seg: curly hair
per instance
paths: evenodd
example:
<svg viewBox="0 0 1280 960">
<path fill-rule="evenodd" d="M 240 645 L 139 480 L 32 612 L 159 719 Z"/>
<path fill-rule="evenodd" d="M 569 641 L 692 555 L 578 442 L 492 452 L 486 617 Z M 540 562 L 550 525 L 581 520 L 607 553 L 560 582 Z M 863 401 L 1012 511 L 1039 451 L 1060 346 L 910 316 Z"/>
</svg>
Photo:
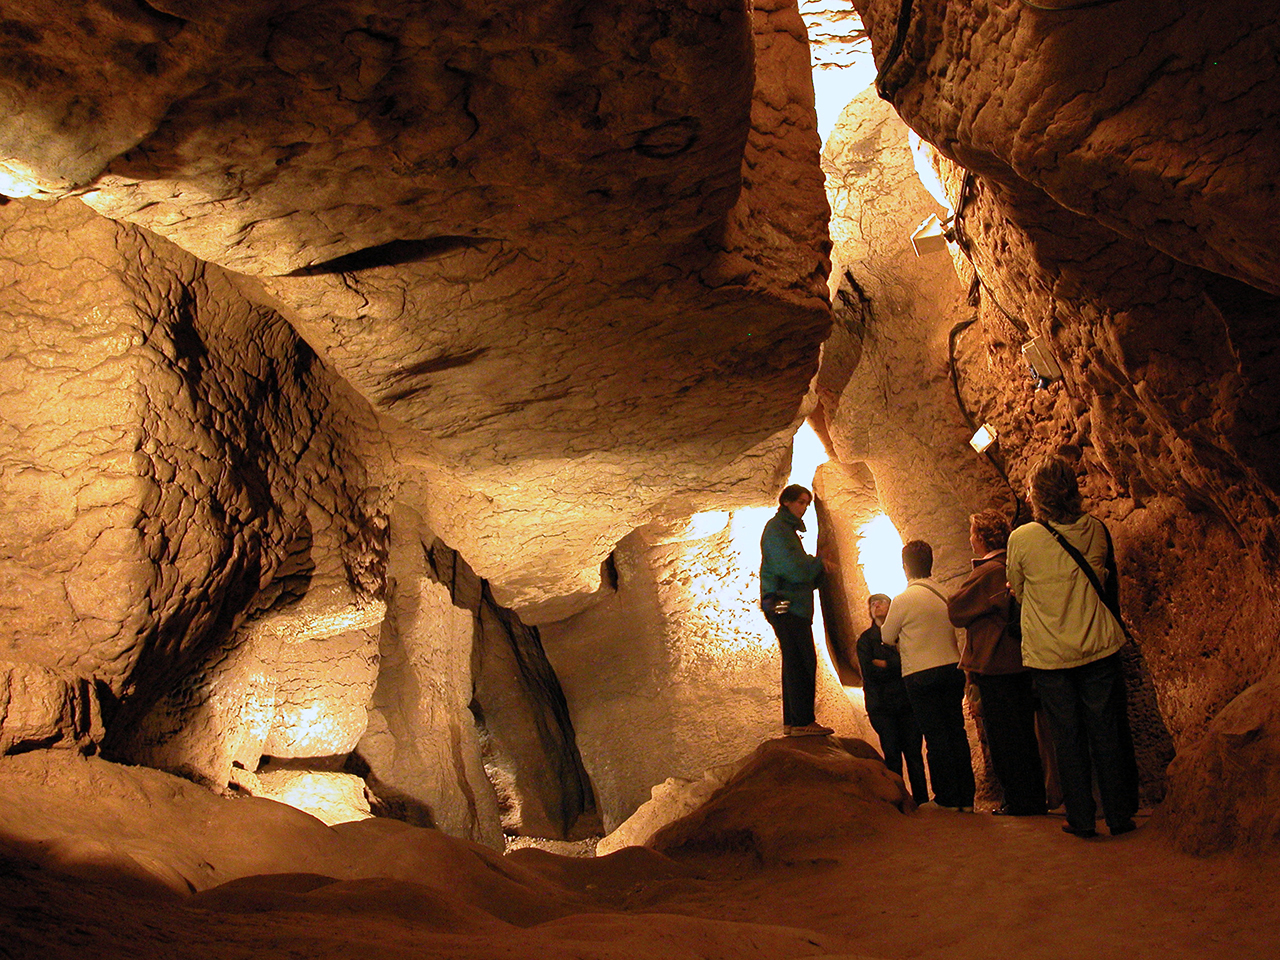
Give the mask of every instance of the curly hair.
<svg viewBox="0 0 1280 960">
<path fill-rule="evenodd" d="M 1068 461 L 1059 456 L 1051 455 L 1042 458 L 1034 465 L 1029 480 L 1029 495 L 1033 514 L 1037 520 L 1048 520 L 1060 523 L 1071 523 L 1078 519 L 1084 511 L 1075 471 Z"/>
<path fill-rule="evenodd" d="M 998 511 L 991 509 L 987 509 L 974 514 L 970 515 L 971 531 L 988 550 L 995 550 L 1004 549 L 1007 545 L 1010 529 L 1010 524 L 1006 517 Z"/>
</svg>

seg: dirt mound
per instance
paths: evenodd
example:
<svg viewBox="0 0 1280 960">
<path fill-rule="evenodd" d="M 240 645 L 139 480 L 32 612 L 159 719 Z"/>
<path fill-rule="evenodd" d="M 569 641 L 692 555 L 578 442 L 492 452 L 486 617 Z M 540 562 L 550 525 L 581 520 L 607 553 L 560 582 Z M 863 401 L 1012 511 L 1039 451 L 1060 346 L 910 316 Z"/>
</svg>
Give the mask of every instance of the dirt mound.
<svg viewBox="0 0 1280 960">
<path fill-rule="evenodd" d="M 915 807 L 901 779 L 888 771 L 873 748 L 861 740 L 832 737 L 771 739 L 760 746 L 732 778 L 699 809 L 657 831 L 646 846 L 670 856 L 729 853 L 747 854 L 765 862 L 795 857 L 805 846 L 839 837 L 870 837 L 878 834 L 885 821 Z"/>
</svg>

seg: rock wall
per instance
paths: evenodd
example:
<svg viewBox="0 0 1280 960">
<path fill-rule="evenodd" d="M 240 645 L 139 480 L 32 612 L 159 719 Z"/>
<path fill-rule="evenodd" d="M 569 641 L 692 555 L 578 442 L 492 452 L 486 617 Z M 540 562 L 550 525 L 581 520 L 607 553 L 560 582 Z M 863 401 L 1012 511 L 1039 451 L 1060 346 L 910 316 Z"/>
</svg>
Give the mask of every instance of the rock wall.
<svg viewBox="0 0 1280 960">
<path fill-rule="evenodd" d="M 552 838 L 575 837 L 598 827 L 592 788 L 583 766 L 561 688 L 545 657 L 538 632 L 495 603 L 488 586 L 409 509 L 400 505 L 393 516 L 387 619 L 383 626 L 377 686 L 368 710 L 368 728 L 349 767 L 362 771 L 379 803 L 379 812 L 502 848 L 504 833 Z"/>
<path fill-rule="evenodd" d="M 1022 487 L 1028 464 L 1041 453 L 1058 450 L 1078 460 L 1087 505 L 1114 529 L 1120 563 L 1122 601 L 1158 701 L 1143 706 L 1144 716 L 1165 724 L 1180 752 L 1212 749 L 1197 745 L 1226 703 L 1274 672 L 1277 642 L 1277 526 L 1275 328 L 1276 124 L 1268 112 L 1280 86 L 1277 26 L 1257 6 L 1240 2 L 1205 10 L 1167 4 L 1136 20 L 1116 5 L 1053 14 L 1010 3 L 978 21 L 975 12 L 926 0 L 914 4 L 898 55 L 890 56 L 899 23 L 897 3 L 859 0 L 881 67 L 881 91 L 942 157 L 936 163 L 956 217 L 954 251 L 961 278 L 973 281 L 981 320 L 959 344 L 960 391 L 977 416 L 996 425 L 1014 488 Z M 1038 335 L 1063 371 L 1063 379 L 1028 396 L 1017 348 Z M 1200 806 L 1197 815 L 1218 822 L 1190 829 L 1215 836 L 1242 836 L 1225 813 Z M 1170 772 L 1173 791 L 1185 795 L 1208 769 L 1180 761 Z"/>
<path fill-rule="evenodd" d="M 772 509 L 759 509 L 695 518 L 694 525 L 653 525 L 621 541 L 611 558 L 617 586 L 597 605 L 571 618 L 542 628 L 547 654 L 563 684 L 585 766 L 590 774 L 606 831 L 612 830 L 649 798 L 651 789 L 669 778 L 698 779 L 711 768 L 734 761 L 762 741 L 781 734 L 780 662 L 773 633 L 758 606 L 759 537 Z M 855 711 L 835 675 L 819 658 L 817 716 L 843 736 L 872 737 L 865 715 Z"/>
<path fill-rule="evenodd" d="M 309 4 L 220 2 L 123 14 L 94 2 L 79 20 L 46 1 L 14 14 L 13 59 L 0 69 L 0 91 L 20 105 L 0 126 L 10 193 L 77 194 L 110 218 L 136 223 L 237 274 L 250 298 L 272 305 L 379 412 L 405 428 L 395 440 L 428 494 L 411 504 L 492 583 L 496 598 L 534 623 L 562 617 L 590 602 L 601 562 L 617 540 L 658 512 L 743 505 L 767 496 L 760 481 L 781 459 L 828 326 L 825 219 L 804 25 L 788 0 L 613 4 L 582 9 L 512 0 L 450 4 L 332 0 Z"/>
<path fill-rule="evenodd" d="M 993 505 L 1012 514 L 1012 493 L 996 467 L 973 452 L 967 442 L 974 430 L 969 412 L 959 407 L 950 377 L 950 348 L 958 327 L 971 321 L 974 313 L 947 257 L 917 257 L 910 242 L 914 230 L 939 207 L 917 178 L 905 126 L 870 89 L 851 101 L 825 147 L 823 160 L 832 207 L 834 327 L 815 386 L 821 405 L 822 422 L 838 463 L 870 469 L 878 498 L 904 539 L 929 539 L 935 551 L 935 576 L 942 582 L 968 574 L 968 515 Z"/>
<path fill-rule="evenodd" d="M 274 665 L 270 640 L 249 653 L 236 639 L 288 608 L 289 628 L 299 635 L 327 635 L 381 618 L 377 491 L 361 453 L 377 444 L 376 421 L 278 317 L 238 297 L 224 274 L 143 231 L 106 221 L 72 200 L 48 205 L 20 200 L 1 206 L 5 308 L 3 423 L 5 512 L 0 530 L 7 658 L 54 672 L 100 697 L 108 749 L 139 762 L 181 729 L 202 742 L 189 748 L 174 746 L 155 762 L 224 784 L 235 751 L 225 726 L 238 724 L 243 691 L 228 693 Z M 210 755 L 209 735 L 225 743 Z"/>
<path fill-rule="evenodd" d="M 497 844 L 502 830 L 564 836 L 589 828 L 593 799 L 562 699 L 533 624 L 562 619 L 601 597 L 600 562 L 637 525 L 770 499 L 829 325 L 826 223 L 805 29 L 790 1 L 699 0 L 576 8 L 550 3 L 244 2 L 129 7 L 93 0 L 74 12 L 40 0 L 7 14 L 0 91 L 0 194 L 26 199 L 0 205 L 0 274 L 6 293 L 0 377 L 0 662 L 9 673 L 0 739 L 8 750 L 60 743 L 178 772 L 220 790 L 267 791 L 268 771 L 291 783 L 367 773 L 381 808 Z M 439 538 L 467 587 L 442 592 Z M 392 511 L 418 532 L 389 532 Z"/>
</svg>

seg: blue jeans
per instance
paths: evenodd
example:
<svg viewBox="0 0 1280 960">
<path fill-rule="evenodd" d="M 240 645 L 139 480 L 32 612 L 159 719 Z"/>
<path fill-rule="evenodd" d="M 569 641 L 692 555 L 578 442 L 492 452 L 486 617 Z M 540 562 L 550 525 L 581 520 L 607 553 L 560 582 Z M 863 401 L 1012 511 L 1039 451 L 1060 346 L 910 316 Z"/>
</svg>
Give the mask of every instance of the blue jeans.
<svg viewBox="0 0 1280 960">
<path fill-rule="evenodd" d="M 1077 830 L 1094 830 L 1097 810 L 1092 785 L 1095 771 L 1107 825 L 1113 830 L 1127 826 L 1137 809 L 1136 766 L 1127 717 L 1125 689 L 1119 653 L 1082 666 L 1065 669 L 1033 671 L 1036 690 L 1047 713 L 1054 738 L 1068 821 Z"/>
<path fill-rule="evenodd" d="M 816 651 L 810 622 L 790 613 L 778 614 L 767 613 L 766 617 L 777 637 L 781 653 L 783 720 L 784 726 L 805 726 L 815 721 Z"/>
<path fill-rule="evenodd" d="M 967 734 L 964 726 L 963 703 L 965 688 L 965 677 L 956 664 L 949 664 L 906 675 L 904 680 L 915 717 L 926 742 L 928 767 L 935 800 L 939 805 L 953 807 L 973 807 L 975 783 Z"/>
</svg>

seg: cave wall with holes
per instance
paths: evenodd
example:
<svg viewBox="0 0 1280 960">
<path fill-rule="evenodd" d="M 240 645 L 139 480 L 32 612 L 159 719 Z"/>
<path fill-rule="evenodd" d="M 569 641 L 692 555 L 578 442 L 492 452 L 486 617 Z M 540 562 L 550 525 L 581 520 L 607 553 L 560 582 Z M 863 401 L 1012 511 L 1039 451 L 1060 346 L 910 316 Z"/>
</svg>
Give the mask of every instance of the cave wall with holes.
<svg viewBox="0 0 1280 960">
<path fill-rule="evenodd" d="M 964 406 L 998 429 L 1000 459 L 1017 489 L 1036 455 L 1057 450 L 1077 460 L 1088 507 L 1108 522 L 1115 534 L 1122 578 L 1122 601 L 1171 740 L 1181 754 L 1169 787 L 1191 822 L 1181 830 L 1184 845 L 1201 849 L 1258 839 L 1257 820 L 1245 806 L 1215 809 L 1210 797 L 1237 793 L 1258 800 L 1260 787 L 1246 763 L 1223 760 L 1224 745 L 1265 737 L 1280 626 L 1277 578 L 1280 497 L 1277 263 L 1280 70 L 1280 35 L 1268 12 L 1245 2 L 1198 8 L 1163 3 L 1137 17 L 1121 3 L 1053 13 L 1010 2 L 986 11 L 917 0 L 903 19 L 897 3 L 858 0 L 881 70 L 881 89 L 908 124 L 930 144 L 951 210 L 960 209 L 952 253 L 960 280 L 974 290 L 979 322 L 958 341 L 957 366 Z M 1044 390 L 1031 390 L 1018 348 L 1033 335 L 1042 338 L 1064 375 Z M 1155 701 L 1140 705 L 1153 718 Z"/>
<path fill-rule="evenodd" d="M 140 5 L 94 0 L 75 9 L 42 0 L 5 13 L 0 95 L 0 194 L 0 265 L 4 342 L 0 351 L 0 610 L 0 750 L 63 745 L 174 771 L 217 789 L 278 796 L 304 782 L 335 784 L 352 802 L 498 845 L 504 832 L 569 837 L 593 829 L 592 759 L 579 755 L 572 711 L 542 650 L 539 628 L 614 596 L 599 574 L 615 545 L 637 526 L 772 501 L 828 328 L 828 239 L 804 27 L 792 2 L 720 0 L 567 9 L 555 3 L 282 2 Z M 686 748 L 660 744 L 618 796 L 644 792 L 676 763 L 697 773 L 724 752 L 695 741 Z M 596 730 L 620 719 L 606 710 L 586 722 Z"/>
</svg>

